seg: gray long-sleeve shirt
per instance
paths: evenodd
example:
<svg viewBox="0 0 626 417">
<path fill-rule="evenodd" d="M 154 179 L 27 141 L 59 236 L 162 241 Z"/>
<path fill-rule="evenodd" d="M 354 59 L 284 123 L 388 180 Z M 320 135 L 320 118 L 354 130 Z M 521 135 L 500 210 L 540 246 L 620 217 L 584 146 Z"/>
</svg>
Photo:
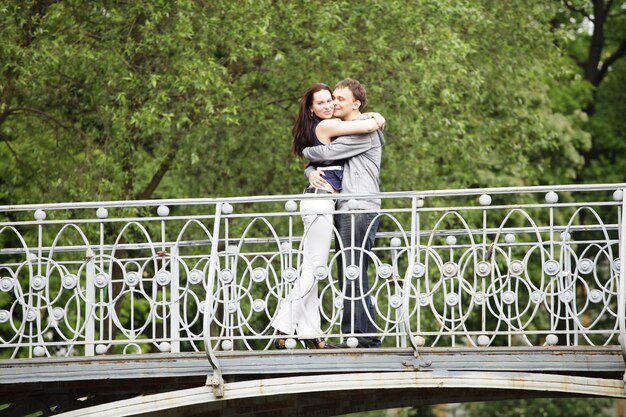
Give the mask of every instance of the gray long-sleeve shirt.
<svg viewBox="0 0 626 417">
<path fill-rule="evenodd" d="M 379 184 L 380 169 L 382 154 L 382 146 L 384 142 L 384 137 L 381 130 L 368 133 L 339 137 L 327 145 L 314 146 L 304 149 L 303 154 L 309 161 L 326 163 L 342 159 L 349 159 L 344 165 L 344 173 L 342 182 L 343 188 L 342 193 L 353 193 L 357 194 L 380 193 Z M 379 209 L 381 204 L 380 199 L 359 199 L 357 209 Z M 348 200 L 339 199 L 337 208 L 342 210 L 347 208 Z M 310 167 L 305 170 L 306 178 L 315 169 Z"/>
</svg>

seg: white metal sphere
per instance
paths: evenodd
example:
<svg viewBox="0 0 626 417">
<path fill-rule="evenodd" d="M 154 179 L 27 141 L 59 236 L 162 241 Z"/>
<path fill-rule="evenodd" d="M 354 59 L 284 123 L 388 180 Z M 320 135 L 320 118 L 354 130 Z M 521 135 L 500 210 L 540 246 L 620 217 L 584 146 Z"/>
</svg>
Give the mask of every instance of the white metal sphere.
<svg viewBox="0 0 626 417">
<path fill-rule="evenodd" d="M 298 275 L 297 271 L 296 269 L 292 267 L 288 267 L 282 271 L 282 277 L 285 281 L 290 283 L 295 281 L 297 279 Z"/>
<path fill-rule="evenodd" d="M 553 346 L 557 344 L 558 342 L 558 337 L 554 334 L 548 334 L 546 337 L 546 344 L 550 346 Z"/>
<path fill-rule="evenodd" d="M 413 265 L 412 271 L 412 275 L 417 278 L 421 278 L 425 273 L 425 265 L 421 263 L 417 263 Z"/>
<path fill-rule="evenodd" d="M 168 216 L 170 211 L 168 207 L 166 206 L 159 206 L 157 209 L 157 213 L 160 217 L 164 217 Z"/>
<path fill-rule="evenodd" d="M 315 268 L 314 273 L 315 278 L 319 280 L 323 280 L 329 275 L 329 271 L 327 267 L 323 265 L 320 265 Z"/>
<path fill-rule="evenodd" d="M 489 337 L 485 335 L 479 335 L 477 338 L 477 342 L 478 346 L 482 346 L 482 347 L 490 345 L 489 344 Z"/>
<path fill-rule="evenodd" d="M 603 293 L 602 291 L 597 289 L 593 289 L 589 294 L 588 296 L 590 301 L 593 303 L 598 303 L 603 300 Z"/>
<path fill-rule="evenodd" d="M 390 297 L 390 305 L 394 308 L 399 308 L 402 304 L 402 298 L 398 295 L 397 294 Z"/>
<path fill-rule="evenodd" d="M 457 241 L 456 237 L 454 236 L 448 236 L 446 239 L 446 244 L 450 246 L 455 245 Z"/>
<path fill-rule="evenodd" d="M 38 316 L 38 315 L 34 310 L 30 309 L 26 312 L 25 318 L 28 322 L 32 322 L 36 320 Z"/>
<path fill-rule="evenodd" d="M 354 199 L 350 199 L 348 202 L 348 207 L 350 210 L 354 210 L 358 208 L 358 201 Z"/>
<path fill-rule="evenodd" d="M 233 207 L 231 204 L 227 203 L 226 203 L 222 205 L 222 213 L 227 215 L 233 213 Z"/>
<path fill-rule="evenodd" d="M 490 274 L 491 270 L 491 266 L 489 262 L 487 261 L 481 261 L 476 264 L 476 268 L 475 269 L 478 276 L 484 277 Z"/>
<path fill-rule="evenodd" d="M 417 207 L 420 208 L 424 206 L 425 202 L 423 198 L 418 198 L 416 202 Z"/>
<path fill-rule="evenodd" d="M 485 294 L 482 292 L 477 292 L 473 297 L 473 302 L 478 305 L 482 305 L 485 301 Z"/>
<path fill-rule="evenodd" d="M 551 276 L 556 276 L 561 270 L 560 264 L 558 261 L 554 260 L 549 260 L 544 263 L 543 268 L 544 273 Z"/>
<path fill-rule="evenodd" d="M 616 201 L 622 201 L 623 197 L 623 191 L 621 190 L 616 190 L 613 194 L 613 199 Z"/>
<path fill-rule="evenodd" d="M 41 357 L 45 355 L 45 351 L 44 347 L 40 346 L 35 346 L 35 349 L 34 347 L 33 352 L 34 356 L 39 357 Z"/>
<path fill-rule="evenodd" d="M 460 299 L 458 295 L 454 293 L 450 293 L 446 295 L 445 300 L 448 305 L 453 306 L 457 305 L 459 303 Z"/>
<path fill-rule="evenodd" d="M 392 238 L 390 242 L 390 246 L 395 248 L 400 247 L 401 243 L 401 240 L 399 238 L 395 237 L 393 238 Z"/>
<path fill-rule="evenodd" d="M 129 271 L 131 272 L 127 272 L 124 278 L 124 282 L 129 286 L 132 287 L 136 286 L 139 283 L 140 279 L 140 275 L 138 272 L 134 271 Z"/>
<path fill-rule="evenodd" d="M 107 352 L 108 348 L 105 344 L 97 344 L 95 348 L 96 353 L 99 354 L 104 354 Z"/>
<path fill-rule="evenodd" d="M 347 346 L 351 348 L 356 348 L 358 345 L 358 339 L 354 337 L 349 337 L 346 342 Z"/>
<path fill-rule="evenodd" d="M 10 277 L 4 277 L 0 279 L 0 291 L 5 292 L 7 292 L 11 291 L 14 287 L 14 280 Z"/>
<path fill-rule="evenodd" d="M 514 303 L 517 299 L 516 293 L 510 290 L 506 290 L 502 295 L 502 300 L 505 304 L 510 305 Z"/>
<path fill-rule="evenodd" d="M 159 270 L 155 275 L 155 281 L 161 286 L 165 286 L 169 284 L 171 280 L 170 272 L 166 270 Z"/>
<path fill-rule="evenodd" d="M 52 316 L 56 322 L 61 321 L 65 316 L 65 310 L 61 307 L 55 307 L 52 311 Z"/>
<path fill-rule="evenodd" d="M 554 203 L 558 202 L 558 194 L 552 191 L 549 191 L 545 196 L 545 201 L 550 204 L 554 204 Z"/>
<path fill-rule="evenodd" d="M 253 281 L 258 283 L 264 281 L 267 275 L 266 271 L 265 269 L 261 267 L 257 267 L 252 271 L 251 276 Z"/>
<path fill-rule="evenodd" d="M 221 349 L 224 351 L 230 351 L 233 349 L 233 345 L 232 341 L 228 340 L 226 340 L 221 343 Z"/>
<path fill-rule="evenodd" d="M 96 274 L 94 278 L 94 285 L 98 288 L 105 288 L 110 282 L 110 276 L 106 273 L 101 272 L 101 273 Z"/>
<path fill-rule="evenodd" d="M 539 290 L 535 290 L 530 294 L 530 298 L 532 302 L 536 304 L 541 302 L 544 300 L 545 296 L 543 292 Z"/>
<path fill-rule="evenodd" d="M 393 268 L 391 265 L 384 263 L 386 264 L 381 264 L 377 269 L 377 274 L 382 278 L 386 279 L 391 277 L 393 273 Z"/>
<path fill-rule="evenodd" d="M 483 206 L 487 206 L 491 204 L 492 200 L 491 196 L 487 194 L 484 194 L 479 197 L 479 204 Z"/>
<path fill-rule="evenodd" d="M 44 276 L 40 275 L 35 275 L 37 276 L 32 277 L 30 284 L 31 284 L 31 288 L 35 291 L 40 291 L 44 289 L 46 285 L 46 279 Z"/>
<path fill-rule="evenodd" d="M 252 307 L 253 311 L 257 312 L 261 312 L 265 310 L 265 305 L 266 307 L 265 301 L 262 299 L 255 299 L 252 304 Z"/>
<path fill-rule="evenodd" d="M 159 350 L 162 352 L 168 352 L 171 350 L 171 346 L 169 342 L 161 342 L 159 345 Z"/>
<path fill-rule="evenodd" d="M 345 268 L 345 274 L 346 278 L 353 281 L 357 279 L 359 277 L 360 271 L 359 267 L 355 265 L 351 265 Z"/>
<path fill-rule="evenodd" d="M 281 243 L 281 250 L 284 252 L 289 252 L 291 250 L 291 246 L 289 242 L 285 242 Z"/>
<path fill-rule="evenodd" d="M 40 210 L 36 210 L 34 214 L 34 218 L 39 221 L 45 220 L 46 219 L 46 215 L 45 211 L 38 209 Z"/>
<path fill-rule="evenodd" d="M 418 335 L 413 337 L 413 340 L 416 346 L 421 347 L 423 347 L 424 346 L 426 341 L 424 337 Z"/>
<path fill-rule="evenodd" d="M 10 317 L 10 312 L 7 310 L 0 310 L 0 323 L 5 323 L 9 321 L 11 316 Z"/>
<path fill-rule="evenodd" d="M 293 349 L 296 347 L 297 343 L 295 339 L 293 338 L 287 338 L 285 342 L 285 347 L 288 349 Z"/>
<path fill-rule="evenodd" d="M 68 289 L 72 289 L 76 286 L 78 282 L 78 278 L 76 275 L 72 274 L 68 274 L 64 276 L 62 280 L 62 284 L 63 288 Z"/>
<path fill-rule="evenodd" d="M 505 243 L 510 244 L 514 243 L 516 239 L 515 235 L 510 233 L 507 233 L 505 236 Z"/>
<path fill-rule="evenodd" d="M 290 200 L 285 203 L 285 207 L 286 211 L 290 212 L 294 212 L 298 209 L 297 204 L 294 200 Z"/>
<path fill-rule="evenodd" d="M 580 273 L 583 274 L 587 274 L 593 271 L 594 267 L 594 263 L 591 259 L 587 258 L 583 258 L 579 260 L 577 268 Z"/>
<path fill-rule="evenodd" d="M 102 208 L 98 208 L 96 212 L 96 216 L 100 219 L 104 219 L 108 217 L 108 211 L 106 208 L 100 207 Z"/>
<path fill-rule="evenodd" d="M 562 232 L 561 231 L 560 236 L 561 241 L 565 242 L 571 240 L 571 234 L 567 232 Z"/>
<path fill-rule="evenodd" d="M 187 278 L 188 282 L 193 285 L 198 284 L 203 280 L 204 276 L 203 271 L 198 269 L 193 269 L 189 271 Z"/>
</svg>

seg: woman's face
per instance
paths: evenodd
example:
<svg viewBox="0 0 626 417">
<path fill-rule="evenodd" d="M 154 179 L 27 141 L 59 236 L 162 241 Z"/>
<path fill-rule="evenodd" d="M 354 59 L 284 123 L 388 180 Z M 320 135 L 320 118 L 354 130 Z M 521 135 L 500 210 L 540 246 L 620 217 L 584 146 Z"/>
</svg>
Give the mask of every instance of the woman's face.
<svg viewBox="0 0 626 417">
<path fill-rule="evenodd" d="M 313 93 L 313 101 L 310 109 L 315 115 L 321 119 L 328 119 L 332 118 L 334 109 L 333 98 L 331 94 L 328 90 L 321 90 Z"/>
</svg>

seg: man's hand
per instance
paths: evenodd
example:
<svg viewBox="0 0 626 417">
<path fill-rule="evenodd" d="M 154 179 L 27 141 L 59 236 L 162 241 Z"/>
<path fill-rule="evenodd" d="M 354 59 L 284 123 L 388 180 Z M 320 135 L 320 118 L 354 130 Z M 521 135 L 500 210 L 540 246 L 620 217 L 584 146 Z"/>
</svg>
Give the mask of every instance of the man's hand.
<svg viewBox="0 0 626 417">
<path fill-rule="evenodd" d="M 378 130 L 379 129 L 380 129 L 384 130 L 385 124 L 385 118 L 379 113 L 374 112 L 366 113 L 366 114 L 369 118 L 373 118 L 376 122 Z"/>
<path fill-rule="evenodd" d="M 310 185 L 315 188 L 325 188 L 328 184 L 328 183 L 323 177 L 325 172 L 316 170 L 310 173 L 308 178 L 309 178 Z"/>
</svg>

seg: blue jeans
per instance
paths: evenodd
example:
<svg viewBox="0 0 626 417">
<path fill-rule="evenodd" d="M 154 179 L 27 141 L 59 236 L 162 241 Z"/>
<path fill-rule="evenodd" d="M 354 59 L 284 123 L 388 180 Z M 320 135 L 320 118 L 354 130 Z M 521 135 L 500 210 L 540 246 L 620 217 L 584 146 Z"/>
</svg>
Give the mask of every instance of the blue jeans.
<svg viewBox="0 0 626 417">
<path fill-rule="evenodd" d="M 338 214 L 334 215 L 334 221 L 339 233 L 340 241 L 336 237 L 335 248 L 337 252 L 344 250 L 338 258 L 338 281 L 344 295 L 344 302 L 341 329 L 343 334 L 358 333 L 377 333 L 374 320 L 376 315 L 369 292 L 370 288 L 368 277 L 369 255 L 362 250 L 369 252 L 373 246 L 379 222 L 376 213 L 360 213 L 358 211 L 353 214 Z M 380 339 L 370 336 L 358 336 L 359 347 L 379 347 L 381 343 Z M 359 267 L 360 275 L 357 279 L 352 280 L 345 277 L 345 268 L 354 264 Z M 354 230 L 352 230 L 352 219 L 354 219 Z"/>
</svg>

